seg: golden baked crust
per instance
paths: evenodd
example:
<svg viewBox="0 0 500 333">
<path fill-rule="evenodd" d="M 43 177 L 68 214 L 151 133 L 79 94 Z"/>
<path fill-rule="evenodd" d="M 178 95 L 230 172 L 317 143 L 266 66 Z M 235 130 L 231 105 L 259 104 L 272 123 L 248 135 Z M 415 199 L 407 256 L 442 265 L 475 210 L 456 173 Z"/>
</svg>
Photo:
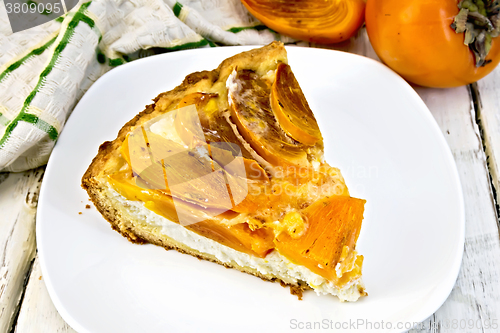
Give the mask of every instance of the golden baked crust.
<svg viewBox="0 0 500 333">
<path fill-rule="evenodd" d="M 156 97 L 153 104 L 146 106 L 146 109 L 137 115 L 122 127 L 115 140 L 104 142 L 99 148 L 98 153 L 82 178 L 82 186 L 87 192 L 97 209 L 106 219 L 110 223 L 112 228 L 120 233 L 130 241 L 137 244 L 151 243 L 163 247 L 168 250 L 173 249 L 199 258 L 217 263 L 229 268 L 234 268 L 240 271 L 254 275 L 268 281 L 278 281 L 284 286 L 289 285 L 291 293 L 297 295 L 300 300 L 303 290 L 311 289 L 305 282 L 297 285 L 291 285 L 270 275 L 265 275 L 252 268 L 239 266 L 235 263 L 223 263 L 214 256 L 197 251 L 185 246 L 166 236 L 159 233 L 154 233 L 137 226 L 141 223 L 119 206 L 106 195 L 106 189 L 104 185 L 106 176 L 119 170 L 123 165 L 123 160 L 120 153 L 120 148 L 128 133 L 138 126 L 157 116 L 172 110 L 184 96 L 194 92 L 207 91 L 216 85 L 221 90 L 225 90 L 226 81 L 228 77 L 235 68 L 242 67 L 263 73 L 266 73 L 266 66 L 271 58 L 274 64 L 279 61 L 287 63 L 286 52 L 281 42 L 274 42 L 266 46 L 238 54 L 225 60 L 214 71 L 204 71 L 193 73 L 187 76 L 181 84 L 172 90 L 161 94 Z"/>
</svg>

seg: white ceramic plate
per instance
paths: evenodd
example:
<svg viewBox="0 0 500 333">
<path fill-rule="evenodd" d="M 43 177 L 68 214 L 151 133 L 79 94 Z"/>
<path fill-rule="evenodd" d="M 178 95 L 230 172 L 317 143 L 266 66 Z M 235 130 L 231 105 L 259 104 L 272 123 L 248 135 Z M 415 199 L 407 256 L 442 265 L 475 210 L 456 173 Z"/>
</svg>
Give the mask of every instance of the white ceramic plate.
<svg viewBox="0 0 500 333">
<path fill-rule="evenodd" d="M 61 315 L 72 327 L 81 332 L 223 332 L 292 331 L 309 327 L 371 329 L 405 331 L 434 313 L 447 298 L 456 280 L 463 252 L 464 232 L 463 198 L 454 160 L 437 124 L 421 99 L 406 82 L 380 63 L 360 56 L 335 51 L 303 48 L 288 48 L 289 62 L 315 114 L 324 137 L 327 162 L 342 169 L 352 196 L 368 199 L 358 249 L 365 257 L 363 276 L 369 296 L 354 303 L 341 303 L 333 296 L 318 296 L 312 291 L 306 292 L 302 302 L 276 283 L 265 282 L 255 277 L 189 256 L 150 245 L 134 245 L 114 231 L 95 209 L 84 209 L 89 200 L 86 192 L 80 188 L 80 179 L 103 141 L 114 139 L 119 129 L 157 95 L 180 84 L 186 75 L 195 71 L 215 68 L 223 59 L 250 48 L 244 46 L 176 52 L 136 61 L 112 70 L 97 81 L 84 96 L 75 109 L 57 143 L 48 165 L 40 194 L 37 223 L 37 240 L 44 280 L 54 303 Z"/>
</svg>

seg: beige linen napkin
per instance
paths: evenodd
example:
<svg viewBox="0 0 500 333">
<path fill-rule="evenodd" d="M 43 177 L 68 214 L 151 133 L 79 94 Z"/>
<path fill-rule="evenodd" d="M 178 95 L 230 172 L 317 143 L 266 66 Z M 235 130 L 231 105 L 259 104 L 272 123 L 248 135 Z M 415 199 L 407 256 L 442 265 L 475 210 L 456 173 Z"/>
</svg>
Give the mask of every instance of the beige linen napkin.
<svg viewBox="0 0 500 333">
<path fill-rule="evenodd" d="M 293 41 L 268 29 L 248 13 L 239 0 L 138 0 L 130 1 L 108 0 L 97 0 L 79 3 L 71 11 L 57 19 L 28 30 L 12 33 L 4 5 L 0 0 L 0 171 L 21 171 L 37 167 L 46 163 L 54 145 L 76 103 L 93 83 L 103 74 L 114 67 L 147 55 L 198 47 L 214 47 L 220 45 L 268 44 L 273 40 Z"/>
</svg>

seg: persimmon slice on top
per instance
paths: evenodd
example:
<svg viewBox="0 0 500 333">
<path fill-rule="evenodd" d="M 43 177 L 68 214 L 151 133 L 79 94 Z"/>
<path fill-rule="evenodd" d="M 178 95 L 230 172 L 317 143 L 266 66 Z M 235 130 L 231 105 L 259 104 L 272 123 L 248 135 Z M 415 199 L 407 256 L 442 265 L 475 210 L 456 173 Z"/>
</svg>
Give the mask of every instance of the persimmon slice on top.
<svg viewBox="0 0 500 333">
<path fill-rule="evenodd" d="M 304 146 L 288 137 L 279 126 L 271 109 L 270 100 L 270 89 L 265 81 L 260 78 L 255 72 L 248 70 L 239 70 L 233 74 L 234 76 L 231 84 L 235 89 L 229 89 L 228 94 L 230 105 L 232 119 L 236 124 L 241 134 L 250 144 L 252 148 L 271 164 L 281 166 L 293 165 L 304 166 L 308 166 L 307 155 Z"/>
<path fill-rule="evenodd" d="M 229 160 L 242 157 L 246 172 L 246 177 L 250 179 L 267 181 L 269 180 L 266 172 L 253 157 L 246 147 L 238 140 L 233 130 L 225 118 L 218 112 L 219 110 L 216 102 L 217 94 L 195 93 L 185 96 L 179 103 L 174 123 L 176 132 L 189 147 L 208 145 L 208 149 L 212 158 L 221 165 L 230 165 Z M 218 151 L 226 151 L 226 154 L 218 154 L 211 150 L 218 147 Z M 195 109 L 188 107 L 194 105 Z"/>
<path fill-rule="evenodd" d="M 271 95 L 271 101 L 272 109 L 282 129 L 291 137 L 297 141 L 307 145 L 313 145 L 322 140 L 322 136 L 315 118 L 295 77 L 288 64 L 280 63 L 277 68 L 275 80 L 272 86 Z"/>
</svg>

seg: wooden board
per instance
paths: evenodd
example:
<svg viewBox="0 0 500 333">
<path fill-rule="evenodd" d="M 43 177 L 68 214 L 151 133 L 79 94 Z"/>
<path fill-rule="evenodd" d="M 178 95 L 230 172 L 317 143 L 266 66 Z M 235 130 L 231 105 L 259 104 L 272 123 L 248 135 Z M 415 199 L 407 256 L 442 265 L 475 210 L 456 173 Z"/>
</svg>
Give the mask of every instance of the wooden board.
<svg viewBox="0 0 500 333">
<path fill-rule="evenodd" d="M 425 331 L 429 331 L 434 328 L 433 332 L 458 332 L 457 328 L 454 324 L 463 325 L 473 323 L 472 328 L 466 327 L 468 332 L 498 332 L 490 326 L 495 319 L 498 324 L 500 309 L 498 301 L 500 297 L 500 267 L 499 263 L 500 253 L 500 243 L 495 210 L 493 203 L 486 160 L 476 123 L 468 87 L 461 87 L 453 89 L 436 89 L 416 88 L 417 91 L 431 111 L 439 125 L 450 147 L 456 162 L 461 181 L 464 194 L 466 221 L 465 246 L 461 269 L 455 286 L 451 294 L 443 306 L 424 323 Z"/>
<path fill-rule="evenodd" d="M 22 173 L 0 173 L 0 302 L 0 332 L 8 332 L 12 326 L 25 285 L 25 279 L 30 270 L 36 247 L 35 240 L 35 223 L 36 209 L 43 170 L 42 168 Z"/>
<path fill-rule="evenodd" d="M 43 280 L 43 278 L 38 259 L 36 257 L 33 267 L 20 313 L 18 319 L 15 332 L 30 333 L 46 332 L 61 333 L 68 333 L 75 332 L 60 316 L 53 304 L 50 298 Z"/>
</svg>

